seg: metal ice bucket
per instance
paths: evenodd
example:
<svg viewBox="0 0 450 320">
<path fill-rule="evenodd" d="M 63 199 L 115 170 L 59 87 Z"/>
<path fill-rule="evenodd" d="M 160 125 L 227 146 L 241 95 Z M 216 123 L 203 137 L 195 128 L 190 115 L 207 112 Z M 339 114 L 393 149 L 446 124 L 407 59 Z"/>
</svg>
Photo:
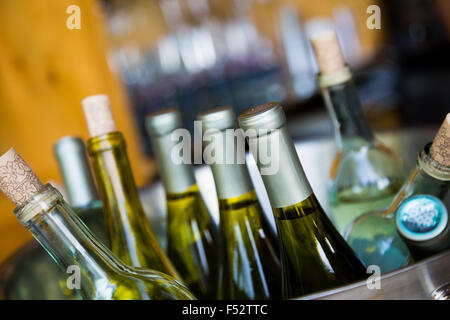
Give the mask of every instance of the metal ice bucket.
<svg viewBox="0 0 450 320">
<path fill-rule="evenodd" d="M 381 281 L 381 289 L 370 290 L 364 281 L 314 294 L 302 299 L 418 299 L 441 298 L 450 295 L 450 250 L 411 266 L 383 275 Z M 65 282 L 60 280 L 64 274 L 60 271 L 41 247 L 33 240 L 15 253 L 0 266 L 0 297 L 7 299 L 68 299 L 64 292 Z M 326 211 L 328 211 L 328 203 L 326 197 L 327 174 L 335 152 L 333 141 L 329 139 L 317 139 L 303 142 L 297 141 L 296 147 L 308 178 L 317 197 Z M 417 155 L 424 145 L 431 140 L 435 130 L 431 129 L 421 129 L 419 130 L 409 130 L 393 133 L 380 134 L 379 139 L 387 145 L 403 155 L 407 168 L 412 168 L 415 164 Z M 162 246 L 165 247 L 165 216 L 166 212 L 164 191 L 160 182 L 156 182 L 150 186 L 141 190 L 140 194 L 146 212 L 154 230 Z M 198 166 L 196 170 L 196 176 L 202 194 L 208 207 L 214 218 L 218 221 L 218 210 L 216 193 L 211 171 L 208 166 Z M 263 184 L 251 155 L 247 156 L 251 176 L 263 207 L 273 227 L 275 226 L 268 199 Z"/>
</svg>

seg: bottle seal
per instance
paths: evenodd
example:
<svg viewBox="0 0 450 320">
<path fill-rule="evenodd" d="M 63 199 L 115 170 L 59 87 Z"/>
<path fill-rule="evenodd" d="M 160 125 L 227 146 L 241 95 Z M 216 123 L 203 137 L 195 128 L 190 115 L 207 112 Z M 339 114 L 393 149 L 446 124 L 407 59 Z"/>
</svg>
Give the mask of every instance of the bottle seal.
<svg viewBox="0 0 450 320">
<path fill-rule="evenodd" d="M 247 167 L 245 161 L 245 150 L 244 137 L 239 130 L 233 130 L 231 137 L 226 133 L 227 129 L 236 129 L 236 116 L 232 107 L 221 107 L 204 112 L 198 115 L 197 119 L 201 121 L 205 132 L 204 134 L 208 142 L 204 142 L 205 151 L 209 150 L 214 152 L 207 152 L 204 156 L 205 161 L 210 165 L 213 175 L 216 187 L 217 194 L 219 199 L 228 199 L 237 197 L 247 193 L 253 189 Z M 208 155 L 214 153 L 215 159 L 209 159 Z"/>
<path fill-rule="evenodd" d="M 19 154 L 12 148 L 0 157 L 0 189 L 6 196 L 6 197 L 18 207 L 22 206 L 26 201 L 41 190 L 43 186 L 40 180 Z"/>
<path fill-rule="evenodd" d="M 100 94 L 87 97 L 82 100 L 82 105 L 90 136 L 93 137 L 100 136 L 108 133 L 117 131 L 116 125 L 113 116 L 110 104 L 109 97 L 104 94 Z"/>
<path fill-rule="evenodd" d="M 210 110 L 200 113 L 197 117 L 198 120 L 201 121 L 206 130 L 211 129 L 223 130 L 236 127 L 236 116 L 234 111 L 232 107 L 226 106 L 227 107 L 222 107 Z"/>
<path fill-rule="evenodd" d="M 180 144 L 178 135 L 173 136 L 176 129 L 183 129 L 181 113 L 178 109 L 172 108 L 148 115 L 146 119 L 146 126 L 152 145 L 152 147 L 157 159 L 163 184 L 167 193 L 174 194 L 183 193 L 196 183 L 193 169 L 191 163 L 190 155 L 187 159 L 179 159 L 176 150 Z M 177 159 L 174 159 L 174 154 L 177 154 Z"/>
<path fill-rule="evenodd" d="M 330 29 L 315 35 L 310 38 L 311 44 L 316 57 L 316 60 L 321 74 L 332 74 L 342 69 L 345 65 L 345 61 L 343 55 L 336 32 L 332 29 Z"/>
<path fill-rule="evenodd" d="M 442 201 L 435 196 L 420 194 L 409 198 L 402 203 L 397 211 L 396 218 L 396 223 L 397 229 L 401 235 L 407 239 L 420 242 L 430 240 L 440 235 L 445 230 L 448 223 L 448 213 L 446 208 Z"/>
<path fill-rule="evenodd" d="M 165 110 L 150 114 L 146 118 L 146 127 L 148 131 L 151 135 L 160 136 L 165 135 L 175 130 L 175 129 L 182 128 L 183 124 L 181 115 L 179 110 L 175 108 Z"/>
<path fill-rule="evenodd" d="M 249 109 L 240 115 L 238 119 L 240 127 L 245 130 L 254 129 L 258 130 L 262 129 L 273 130 L 282 127 L 286 122 L 286 118 L 284 112 L 282 108 L 278 103 L 274 102 L 271 102 L 253 107 Z"/>
<path fill-rule="evenodd" d="M 53 147 L 54 154 L 57 160 L 58 166 L 66 188 L 70 205 L 74 207 L 81 207 L 86 206 L 90 203 L 98 199 L 97 192 L 90 168 L 85 146 L 81 138 L 72 136 L 65 136 L 57 141 Z"/>
<path fill-rule="evenodd" d="M 433 159 L 441 165 L 447 168 L 450 168 L 450 113 L 448 113 L 434 139 L 432 144 L 430 148 L 430 154 Z"/>
<path fill-rule="evenodd" d="M 258 167 L 269 197 L 271 204 L 273 208 L 283 208 L 297 203 L 306 199 L 312 194 L 312 190 L 305 174 L 293 142 L 288 132 L 286 125 L 286 118 L 282 107 L 276 103 L 267 103 L 250 109 L 240 115 L 239 120 L 241 128 L 245 130 L 245 135 L 248 140 L 249 148 Z"/>
</svg>

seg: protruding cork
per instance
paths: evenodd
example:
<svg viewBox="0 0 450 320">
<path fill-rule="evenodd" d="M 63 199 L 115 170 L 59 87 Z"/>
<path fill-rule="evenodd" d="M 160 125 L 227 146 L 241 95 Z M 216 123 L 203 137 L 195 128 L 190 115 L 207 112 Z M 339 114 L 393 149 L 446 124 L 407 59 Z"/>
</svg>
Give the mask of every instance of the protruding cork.
<svg viewBox="0 0 450 320">
<path fill-rule="evenodd" d="M 329 30 L 324 32 L 310 38 L 311 43 L 316 57 L 319 69 L 321 74 L 331 74 L 335 72 L 340 70 L 345 67 L 345 63 L 343 55 L 341 50 L 336 32 L 333 30 Z"/>
<path fill-rule="evenodd" d="M 0 157 L 0 190 L 18 207 L 22 205 L 31 197 L 40 191 L 43 186 L 41 182 L 35 174 L 15 150 L 12 148 Z"/>
<path fill-rule="evenodd" d="M 96 95 L 90 96 L 82 100 L 82 105 L 88 128 L 91 137 L 99 136 L 105 134 L 112 132 L 117 131 L 114 119 L 112 113 L 108 96 L 103 94 L 101 95 Z"/>
<path fill-rule="evenodd" d="M 448 113 L 432 143 L 430 150 L 430 154 L 433 159 L 440 164 L 446 167 L 450 167 L 450 113 Z"/>
</svg>

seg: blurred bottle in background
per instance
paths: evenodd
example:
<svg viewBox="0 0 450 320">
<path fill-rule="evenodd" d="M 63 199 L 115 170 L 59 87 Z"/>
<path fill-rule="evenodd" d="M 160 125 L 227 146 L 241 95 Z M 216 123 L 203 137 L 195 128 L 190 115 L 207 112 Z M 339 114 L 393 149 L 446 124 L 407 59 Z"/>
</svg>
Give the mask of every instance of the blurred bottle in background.
<svg viewBox="0 0 450 320">
<path fill-rule="evenodd" d="M 351 73 L 343 58 L 336 32 L 332 30 L 327 30 L 311 38 L 319 67 L 318 81 L 327 108 L 335 129 L 335 137 L 337 152 L 330 171 L 329 199 L 331 206 L 333 220 L 338 230 L 342 234 L 347 225 L 366 211 L 373 209 L 386 207 L 390 203 L 400 187 L 404 178 L 403 162 L 400 156 L 376 140 L 364 115 L 356 89 L 353 83 Z"/>
<path fill-rule="evenodd" d="M 270 101 L 291 101 L 293 112 L 302 112 L 299 103 L 307 100 L 318 90 L 314 78 L 314 64 L 311 47 L 307 39 L 309 32 L 327 23 L 341 31 L 346 47 L 346 55 L 351 65 L 359 63 L 374 50 L 377 34 L 363 32 L 364 42 L 360 39 L 362 27 L 354 13 L 365 13 L 364 3 L 334 1 L 318 6 L 303 0 L 295 3 L 282 0 L 273 1 L 247 0 L 220 1 L 214 0 L 163 0 L 151 2 L 139 0 L 126 1 L 104 0 L 108 19 L 107 28 L 110 32 L 111 43 L 110 62 L 121 74 L 135 110 L 136 120 L 147 151 L 151 153 L 150 141 L 146 135 L 144 119 L 146 114 L 174 106 L 180 108 L 184 115 L 184 126 L 192 131 L 196 114 L 218 105 L 233 105 L 238 113 L 243 112 L 248 106 L 261 104 Z"/>
<path fill-rule="evenodd" d="M 109 248 L 109 241 L 105 218 L 103 212 L 103 207 L 98 195 L 87 156 L 85 145 L 81 138 L 77 137 L 67 136 L 58 140 L 54 146 L 54 152 L 64 184 L 67 196 L 67 200 L 70 205 L 96 237 Z"/>
<path fill-rule="evenodd" d="M 208 210 L 200 193 L 195 177 L 192 165 L 188 163 L 177 163 L 173 157 L 173 151 L 177 149 L 180 142 L 172 137 L 177 135 L 176 131 L 183 130 L 180 112 L 176 108 L 151 114 L 146 119 L 147 127 L 158 162 L 161 176 L 165 190 L 167 207 L 167 254 L 179 272 L 183 280 L 199 298 L 212 299 L 216 298 L 217 271 L 219 251 L 217 227 Z"/>
</svg>

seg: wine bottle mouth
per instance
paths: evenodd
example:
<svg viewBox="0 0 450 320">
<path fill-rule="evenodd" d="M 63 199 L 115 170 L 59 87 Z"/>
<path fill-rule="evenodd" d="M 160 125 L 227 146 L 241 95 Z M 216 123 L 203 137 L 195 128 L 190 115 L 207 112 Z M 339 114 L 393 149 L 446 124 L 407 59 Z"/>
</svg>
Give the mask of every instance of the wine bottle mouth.
<svg viewBox="0 0 450 320">
<path fill-rule="evenodd" d="M 270 130 L 277 129 L 283 126 L 286 122 L 286 118 L 284 112 L 282 108 L 278 103 L 274 102 L 270 102 L 265 104 L 259 105 L 251 108 L 246 111 L 239 116 L 239 123 L 241 127 L 245 130 L 252 129 L 265 129 Z"/>
<path fill-rule="evenodd" d="M 442 165 L 433 159 L 430 153 L 430 148 L 433 143 L 428 143 L 424 148 L 419 155 L 417 162 L 419 167 L 429 175 L 436 179 L 444 181 L 450 181 L 450 168 Z"/>
<path fill-rule="evenodd" d="M 28 222 L 32 219 L 37 216 L 45 213 L 51 211 L 54 206 L 59 202 L 63 200 L 61 193 L 48 182 L 40 191 L 31 197 L 22 205 L 14 209 L 15 214 L 20 223 L 26 227 Z"/>
<path fill-rule="evenodd" d="M 344 67 L 332 73 L 327 74 L 319 73 L 317 77 L 318 84 L 320 88 L 325 88 L 333 86 L 347 82 L 352 79 L 352 74 L 348 66 L 346 64 Z"/>
<path fill-rule="evenodd" d="M 126 143 L 122 133 L 120 131 L 112 132 L 90 138 L 87 142 L 87 147 L 88 153 L 91 157 L 96 153 L 121 147 L 126 148 Z"/>
<path fill-rule="evenodd" d="M 148 131 L 150 135 L 161 136 L 165 135 L 169 133 L 178 128 L 182 128 L 183 124 L 181 114 L 179 110 L 175 108 L 165 110 L 161 111 L 147 115 L 145 123 Z"/>
</svg>

